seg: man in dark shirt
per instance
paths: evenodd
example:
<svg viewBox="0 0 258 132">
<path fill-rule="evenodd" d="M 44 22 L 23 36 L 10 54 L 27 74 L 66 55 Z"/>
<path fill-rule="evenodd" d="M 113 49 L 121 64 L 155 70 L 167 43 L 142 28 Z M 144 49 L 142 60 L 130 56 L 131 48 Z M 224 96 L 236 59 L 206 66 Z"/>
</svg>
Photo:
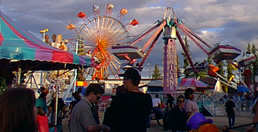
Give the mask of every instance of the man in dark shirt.
<svg viewBox="0 0 258 132">
<path fill-rule="evenodd" d="M 225 106 L 227 115 L 228 116 L 229 126 L 231 129 L 234 125 L 235 121 L 235 110 L 234 112 L 235 103 L 233 101 L 233 97 L 229 97 L 231 98 L 226 102 Z"/>
<path fill-rule="evenodd" d="M 140 82 L 141 78 L 141 77 L 137 70 L 132 68 L 130 68 L 126 70 L 124 74 L 123 74 L 119 76 L 123 76 L 123 82 L 124 86 L 128 91 L 124 93 L 122 93 L 116 96 L 112 101 L 110 108 L 110 113 L 113 117 L 110 124 L 112 124 L 111 129 L 112 132 L 146 132 L 147 130 L 147 122 L 152 109 L 152 100 L 150 95 L 142 93 L 139 89 L 138 86 Z"/>
</svg>

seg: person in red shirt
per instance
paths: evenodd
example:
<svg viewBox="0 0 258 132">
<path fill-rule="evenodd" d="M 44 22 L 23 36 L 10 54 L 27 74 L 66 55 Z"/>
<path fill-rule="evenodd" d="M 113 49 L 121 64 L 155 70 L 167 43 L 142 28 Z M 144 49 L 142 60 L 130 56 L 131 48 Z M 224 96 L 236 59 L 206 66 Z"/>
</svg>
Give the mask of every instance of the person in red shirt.
<svg viewBox="0 0 258 132">
<path fill-rule="evenodd" d="M 49 132 L 48 119 L 48 118 L 45 113 L 43 109 L 41 107 L 37 107 L 37 119 L 38 131 L 41 132 Z"/>
</svg>

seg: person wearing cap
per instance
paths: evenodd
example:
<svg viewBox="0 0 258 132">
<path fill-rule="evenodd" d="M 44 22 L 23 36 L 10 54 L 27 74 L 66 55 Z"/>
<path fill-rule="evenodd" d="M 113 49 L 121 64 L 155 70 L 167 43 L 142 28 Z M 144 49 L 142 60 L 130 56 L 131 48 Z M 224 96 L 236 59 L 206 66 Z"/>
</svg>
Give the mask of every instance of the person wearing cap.
<svg viewBox="0 0 258 132">
<path fill-rule="evenodd" d="M 113 117 L 110 124 L 112 124 L 111 129 L 112 132 L 146 132 L 147 130 L 147 122 L 152 109 L 152 101 L 151 96 L 140 91 L 138 86 L 140 82 L 141 78 L 140 74 L 137 70 L 133 68 L 130 68 L 126 70 L 124 74 L 120 74 L 123 78 L 123 84 L 127 91 L 116 96 L 112 101 L 110 107 L 110 113 Z"/>
<path fill-rule="evenodd" d="M 100 84 L 90 84 L 87 88 L 85 93 L 81 99 L 74 107 L 72 111 L 70 125 L 70 132 L 98 132 L 102 131 L 107 132 L 109 131 L 109 128 L 107 126 L 101 125 L 98 123 L 98 119 L 96 119 L 94 108 L 93 104 L 97 103 L 101 97 L 104 92 L 104 90 L 101 86 Z"/>
</svg>

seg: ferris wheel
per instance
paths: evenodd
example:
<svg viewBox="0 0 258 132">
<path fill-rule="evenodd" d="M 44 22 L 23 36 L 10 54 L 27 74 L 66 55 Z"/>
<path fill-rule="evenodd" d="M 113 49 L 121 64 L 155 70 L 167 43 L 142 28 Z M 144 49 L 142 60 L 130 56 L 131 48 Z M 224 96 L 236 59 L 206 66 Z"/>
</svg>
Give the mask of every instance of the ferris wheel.
<svg viewBox="0 0 258 132">
<path fill-rule="evenodd" d="M 73 24 L 69 24 L 66 28 L 70 30 L 75 30 L 77 35 L 82 39 L 86 54 L 91 57 L 92 67 L 86 69 L 86 75 L 90 75 L 92 78 L 92 80 L 101 80 L 105 79 L 111 75 L 117 78 L 120 70 L 120 62 L 111 52 L 112 48 L 111 47 L 115 45 L 125 45 L 129 40 L 130 36 L 127 28 L 130 26 L 134 26 L 138 24 L 138 20 L 134 19 L 127 25 L 125 25 L 119 20 L 128 13 L 127 9 L 123 8 L 120 10 L 119 19 L 111 16 L 114 5 L 112 4 L 106 4 L 106 11 L 104 15 L 100 15 L 100 8 L 94 4 L 93 9 L 95 15 L 91 17 L 87 17 L 86 13 L 80 11 L 77 15 L 81 20 L 79 25 L 77 26 Z"/>
</svg>

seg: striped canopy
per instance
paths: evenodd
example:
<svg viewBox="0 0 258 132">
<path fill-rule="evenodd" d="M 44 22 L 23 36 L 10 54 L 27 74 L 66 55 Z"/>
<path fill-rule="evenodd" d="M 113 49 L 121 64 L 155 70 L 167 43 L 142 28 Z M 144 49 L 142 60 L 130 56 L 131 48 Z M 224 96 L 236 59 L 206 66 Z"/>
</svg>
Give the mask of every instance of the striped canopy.
<svg viewBox="0 0 258 132">
<path fill-rule="evenodd" d="M 80 65 L 89 66 L 91 62 L 90 63 L 90 59 L 88 56 L 87 58 L 78 56 L 75 54 L 60 50 L 52 47 L 44 43 L 40 40 L 35 37 L 31 34 L 23 30 L 18 28 L 17 25 L 6 16 L 0 11 L 0 59 L 15 60 L 21 61 L 24 62 L 29 62 L 34 61 L 38 64 L 48 64 L 45 68 L 41 67 L 47 71 L 48 67 L 52 69 L 51 64 L 56 65 L 61 65 L 72 66 L 76 66 Z"/>
<path fill-rule="evenodd" d="M 209 86 L 205 83 L 201 81 L 197 80 L 194 78 L 183 78 L 180 83 L 180 86 L 183 87 L 190 87 L 201 88 Z"/>
</svg>

